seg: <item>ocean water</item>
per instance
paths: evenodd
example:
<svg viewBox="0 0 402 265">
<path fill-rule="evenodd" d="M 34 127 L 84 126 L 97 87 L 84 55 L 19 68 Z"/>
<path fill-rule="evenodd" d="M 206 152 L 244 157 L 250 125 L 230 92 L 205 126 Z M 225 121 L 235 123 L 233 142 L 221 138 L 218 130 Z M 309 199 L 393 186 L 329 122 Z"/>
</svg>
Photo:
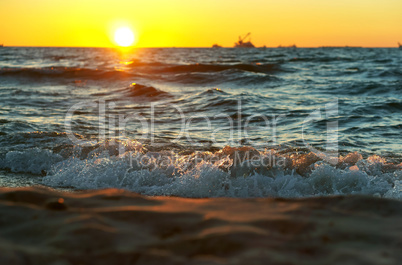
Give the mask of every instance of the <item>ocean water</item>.
<svg viewBox="0 0 402 265">
<path fill-rule="evenodd" d="M 316 48 L 200 49 L 164 48 L 121 50 L 93 48 L 39 48 L 5 47 L 0 49 L 0 186 L 7 187 L 41 185 L 70 190 L 114 187 L 127 189 L 144 194 L 190 197 L 304 197 L 340 194 L 366 194 L 379 197 L 402 198 L 402 53 L 401 49 L 365 48 Z"/>
</svg>

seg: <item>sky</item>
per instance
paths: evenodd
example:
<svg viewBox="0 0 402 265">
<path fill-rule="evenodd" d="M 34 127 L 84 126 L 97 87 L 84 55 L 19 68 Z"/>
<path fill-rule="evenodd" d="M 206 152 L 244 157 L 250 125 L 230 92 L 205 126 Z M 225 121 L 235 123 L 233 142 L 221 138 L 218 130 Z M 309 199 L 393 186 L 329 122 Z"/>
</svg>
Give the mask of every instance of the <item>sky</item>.
<svg viewBox="0 0 402 265">
<path fill-rule="evenodd" d="M 135 47 L 210 47 L 216 43 L 222 46 L 232 47 L 240 35 L 251 32 L 251 41 L 257 46 L 275 47 L 279 45 L 291 45 L 295 44 L 299 47 L 336 46 L 396 47 L 398 42 L 402 42 L 402 0 L 339 0 L 335 1 L 319 0 L 200 0 L 65 0 L 0 0 L 0 43 L 9 46 L 48 46 L 111 47 L 116 45 L 112 35 L 120 27 L 129 27 L 135 33 Z"/>
</svg>

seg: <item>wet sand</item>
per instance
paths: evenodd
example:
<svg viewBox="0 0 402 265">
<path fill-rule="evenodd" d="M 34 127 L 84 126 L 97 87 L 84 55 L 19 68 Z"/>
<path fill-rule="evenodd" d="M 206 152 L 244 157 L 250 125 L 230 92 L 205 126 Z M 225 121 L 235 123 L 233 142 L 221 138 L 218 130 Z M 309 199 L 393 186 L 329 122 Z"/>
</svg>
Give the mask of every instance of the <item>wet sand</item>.
<svg viewBox="0 0 402 265">
<path fill-rule="evenodd" d="M 121 190 L 111 189 L 79 192 L 75 193 L 55 191 L 47 188 L 0 188 L 0 264 L 276 264 L 398 264 L 402 259 L 402 201 L 360 196 L 321 197 L 304 199 L 247 199 L 225 198 L 191 199 L 171 197 L 148 197 Z"/>
</svg>

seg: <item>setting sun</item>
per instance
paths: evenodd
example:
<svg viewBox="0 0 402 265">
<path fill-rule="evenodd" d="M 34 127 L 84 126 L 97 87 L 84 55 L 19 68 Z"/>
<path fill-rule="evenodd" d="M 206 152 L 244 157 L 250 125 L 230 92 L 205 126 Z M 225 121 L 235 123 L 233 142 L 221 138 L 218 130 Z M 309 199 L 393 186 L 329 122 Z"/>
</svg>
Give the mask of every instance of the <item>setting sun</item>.
<svg viewBox="0 0 402 265">
<path fill-rule="evenodd" d="M 134 35 L 131 29 L 127 27 L 123 27 L 118 29 L 115 31 L 114 39 L 118 46 L 127 47 L 132 45 L 134 42 Z"/>
</svg>

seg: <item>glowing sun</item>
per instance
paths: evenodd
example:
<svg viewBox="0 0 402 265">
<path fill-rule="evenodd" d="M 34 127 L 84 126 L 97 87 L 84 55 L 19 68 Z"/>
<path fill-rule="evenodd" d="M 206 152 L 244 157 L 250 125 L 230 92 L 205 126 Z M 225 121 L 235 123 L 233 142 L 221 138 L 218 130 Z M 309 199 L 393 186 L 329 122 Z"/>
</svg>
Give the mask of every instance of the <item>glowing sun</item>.
<svg viewBox="0 0 402 265">
<path fill-rule="evenodd" d="M 131 29 L 127 27 L 121 27 L 116 30 L 114 35 L 114 39 L 118 46 L 127 47 L 133 44 L 134 42 L 134 35 Z"/>
</svg>

